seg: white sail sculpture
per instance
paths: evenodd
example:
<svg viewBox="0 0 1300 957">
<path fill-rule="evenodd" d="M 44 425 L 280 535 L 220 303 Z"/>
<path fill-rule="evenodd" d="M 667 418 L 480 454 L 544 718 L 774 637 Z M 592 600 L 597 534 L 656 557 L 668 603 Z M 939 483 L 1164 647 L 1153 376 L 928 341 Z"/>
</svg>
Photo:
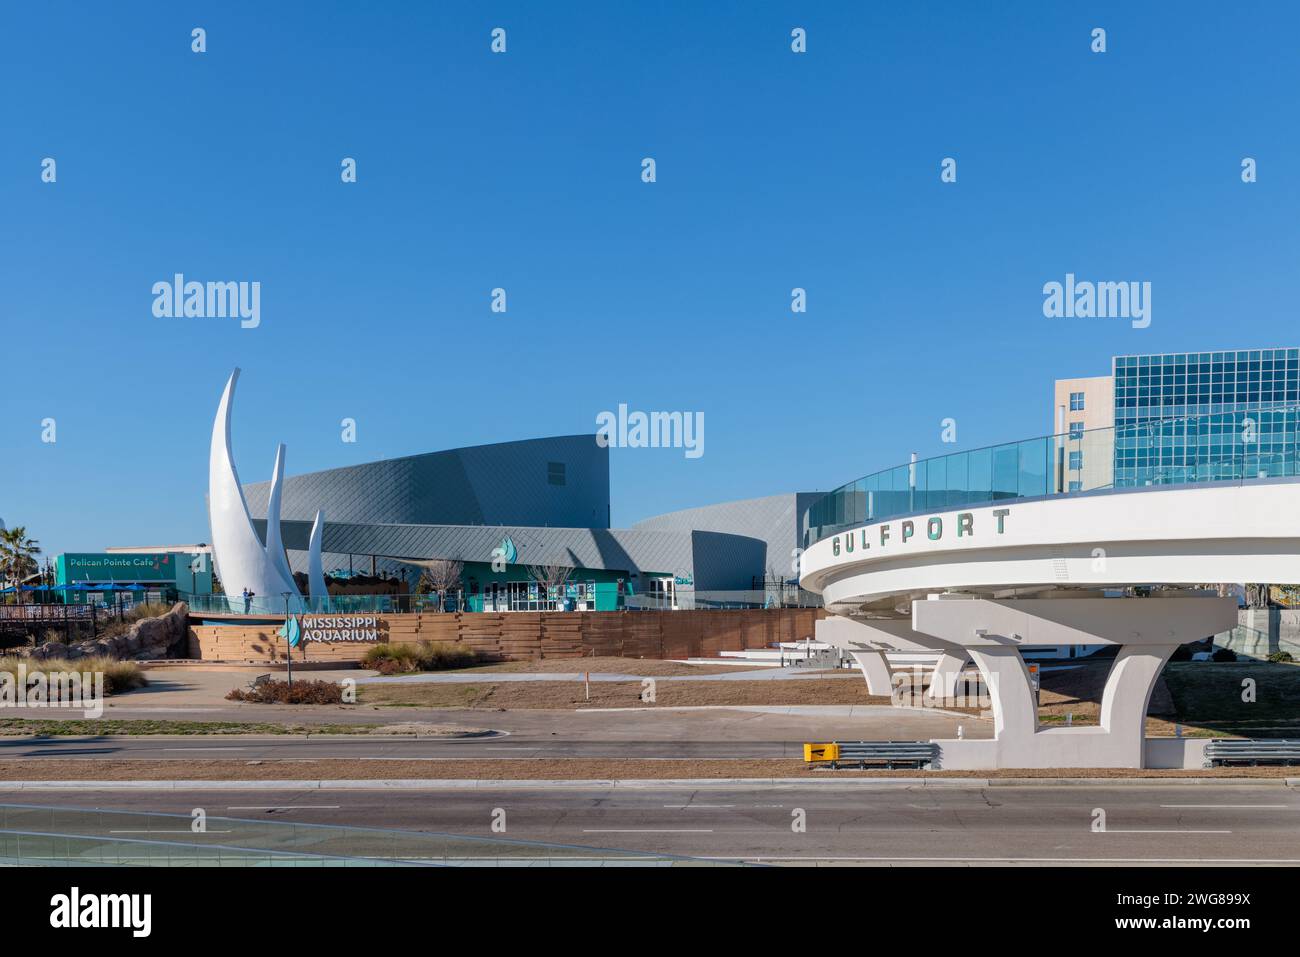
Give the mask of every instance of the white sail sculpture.
<svg viewBox="0 0 1300 957">
<path fill-rule="evenodd" d="M 266 535 L 265 533 L 266 551 L 274 567 L 284 580 L 289 583 L 294 594 L 299 594 L 283 545 L 280 524 L 285 445 L 280 443 L 277 450 L 268 499 Z"/>
<path fill-rule="evenodd" d="M 277 610 L 287 592 L 289 611 L 301 611 L 303 602 L 288 567 L 281 542 L 279 505 L 284 445 L 279 446 L 267 517 L 267 543 L 265 547 L 256 534 L 233 460 L 230 419 L 234 393 L 240 371 L 237 367 L 230 376 L 217 411 L 211 439 L 209 481 L 209 512 L 213 558 L 226 595 L 235 603 L 235 610 L 243 610 L 238 601 L 246 588 L 254 593 L 261 608 Z"/>
<path fill-rule="evenodd" d="M 324 519 L 324 510 L 317 510 L 310 536 L 308 576 L 309 594 L 314 610 L 318 611 L 327 610 L 329 596 L 323 571 L 322 546 Z"/>
</svg>

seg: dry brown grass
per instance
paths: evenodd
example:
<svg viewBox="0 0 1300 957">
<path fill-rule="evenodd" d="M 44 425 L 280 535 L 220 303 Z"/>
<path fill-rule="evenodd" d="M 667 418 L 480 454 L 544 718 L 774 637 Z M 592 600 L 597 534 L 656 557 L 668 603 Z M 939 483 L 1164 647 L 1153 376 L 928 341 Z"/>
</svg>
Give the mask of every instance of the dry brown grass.
<svg viewBox="0 0 1300 957">
<path fill-rule="evenodd" d="M 889 697 L 869 695 L 861 676 L 833 674 L 829 677 L 792 680 L 724 681 L 656 681 L 654 703 L 643 701 L 641 682 L 591 682 L 589 699 L 582 682 L 563 681 L 446 683 L 416 682 L 358 686 L 360 704 L 438 708 L 550 709 L 718 706 L 771 705 L 889 705 Z"/>
<path fill-rule="evenodd" d="M 691 665 L 662 660 L 606 656 L 599 657 L 565 658 L 506 662 L 472 669 L 474 673 L 506 672 L 511 673 L 579 673 L 583 672 L 621 674 L 655 677 L 761 671 L 759 667 L 725 664 Z"/>
</svg>

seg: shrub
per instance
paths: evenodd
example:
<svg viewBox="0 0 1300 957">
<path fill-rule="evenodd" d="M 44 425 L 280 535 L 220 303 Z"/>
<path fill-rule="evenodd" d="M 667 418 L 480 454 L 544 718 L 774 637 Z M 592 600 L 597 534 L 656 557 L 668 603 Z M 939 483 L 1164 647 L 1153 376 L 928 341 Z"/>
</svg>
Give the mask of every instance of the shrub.
<svg viewBox="0 0 1300 957">
<path fill-rule="evenodd" d="M 1212 661 L 1217 662 L 1233 662 L 1237 661 L 1237 654 L 1232 650 L 1228 648 L 1217 648 L 1212 655 Z"/>
<path fill-rule="evenodd" d="M 469 667 L 478 663 L 479 657 L 474 651 L 456 643 L 422 641 L 414 644 L 383 643 L 369 647 L 361 659 L 363 667 L 371 668 L 383 674 L 392 674 L 419 671 L 438 671 Z"/>
<path fill-rule="evenodd" d="M 1293 655 L 1286 651 L 1279 651 L 1269 654 L 1267 660 L 1276 663 L 1280 663 L 1293 662 L 1295 659 Z"/>
<path fill-rule="evenodd" d="M 0 658 L 0 672 L 7 672 L 17 680 L 18 664 L 26 664 L 28 674 L 39 671 L 48 674 L 61 672 L 94 673 L 104 673 L 104 695 L 111 695 L 147 686 L 149 682 L 144 671 L 138 664 L 128 661 L 120 661 L 103 657 L 88 657 L 71 661 L 60 659 L 50 659 L 43 661 L 14 658 Z"/>
<path fill-rule="evenodd" d="M 247 689 L 233 688 L 226 696 L 227 700 L 267 704 L 341 704 L 343 689 L 340 684 L 321 680 L 296 680 L 291 685 L 285 680 L 274 679 Z"/>
</svg>

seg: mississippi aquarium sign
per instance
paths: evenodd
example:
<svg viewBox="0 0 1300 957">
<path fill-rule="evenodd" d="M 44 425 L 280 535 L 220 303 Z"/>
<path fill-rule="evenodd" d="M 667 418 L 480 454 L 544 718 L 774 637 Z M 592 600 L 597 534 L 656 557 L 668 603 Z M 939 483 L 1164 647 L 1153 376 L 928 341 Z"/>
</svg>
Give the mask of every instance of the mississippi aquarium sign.
<svg viewBox="0 0 1300 957">
<path fill-rule="evenodd" d="M 886 548 L 894 544 L 905 545 L 921 534 L 927 541 L 940 542 L 947 536 L 958 539 L 1003 535 L 1006 530 L 1006 522 L 1011 510 L 1007 508 L 995 508 L 987 515 L 982 515 L 977 523 L 975 512 L 959 512 L 949 516 L 950 520 L 946 523 L 943 516 L 932 516 L 926 519 L 908 519 L 867 526 L 835 536 L 831 539 L 831 550 L 833 557 Z"/>
<path fill-rule="evenodd" d="M 326 616 L 304 615 L 300 621 L 302 641 L 331 643 L 344 642 L 378 642 L 380 638 L 379 619 L 375 616 Z"/>
</svg>

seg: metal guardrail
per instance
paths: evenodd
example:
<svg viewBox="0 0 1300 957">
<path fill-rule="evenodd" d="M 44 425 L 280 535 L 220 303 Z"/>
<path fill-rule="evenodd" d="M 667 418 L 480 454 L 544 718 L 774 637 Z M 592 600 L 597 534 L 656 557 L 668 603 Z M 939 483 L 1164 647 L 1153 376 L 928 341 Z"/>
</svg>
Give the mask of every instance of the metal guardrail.
<svg viewBox="0 0 1300 957">
<path fill-rule="evenodd" d="M 938 746 L 928 741 L 847 741 L 822 744 L 804 744 L 804 758 L 806 763 L 828 763 L 833 768 L 850 765 L 865 769 L 869 764 L 888 768 L 905 767 L 928 769 L 938 756 Z"/>
<path fill-rule="evenodd" d="M 1300 764 L 1300 740 L 1289 739 L 1235 740 L 1213 739 L 1206 746 L 1204 756 L 1204 767 L 1225 766 L 1231 764 L 1280 764 L 1285 765 Z"/>
</svg>

